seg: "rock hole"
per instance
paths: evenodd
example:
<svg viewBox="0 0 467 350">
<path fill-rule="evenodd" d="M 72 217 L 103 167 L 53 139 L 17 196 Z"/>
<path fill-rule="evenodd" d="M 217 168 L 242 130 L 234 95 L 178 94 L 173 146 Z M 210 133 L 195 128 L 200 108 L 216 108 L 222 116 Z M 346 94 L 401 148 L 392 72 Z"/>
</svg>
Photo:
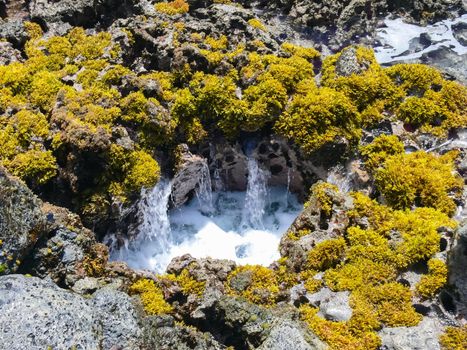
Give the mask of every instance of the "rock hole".
<svg viewBox="0 0 467 350">
<path fill-rule="evenodd" d="M 282 172 L 283 168 L 281 165 L 275 164 L 270 167 L 270 171 L 272 175 L 277 175 Z"/>
<path fill-rule="evenodd" d="M 259 154 L 266 154 L 268 152 L 268 148 L 264 143 L 260 145 L 258 150 Z"/>
<path fill-rule="evenodd" d="M 440 250 L 441 252 L 445 251 L 448 245 L 448 242 L 443 236 L 440 240 Z"/>
<path fill-rule="evenodd" d="M 1 4 L 0 2 L 0 18 L 4 19 L 8 16 L 6 8 L 6 4 L 2 2 Z"/>
<path fill-rule="evenodd" d="M 234 161 L 234 156 L 232 155 L 226 155 L 225 157 L 225 161 L 228 163 L 230 163 Z"/>
<path fill-rule="evenodd" d="M 419 274 L 426 274 L 428 273 L 428 269 L 427 262 L 425 261 L 414 263 L 410 269 L 411 270 L 416 273 Z"/>
<path fill-rule="evenodd" d="M 442 290 L 439 295 L 439 299 L 442 305 L 445 310 L 451 313 L 455 313 L 457 308 L 456 307 L 453 297 L 446 291 L 444 290 Z"/>
<path fill-rule="evenodd" d="M 431 308 L 426 306 L 422 304 L 414 304 L 413 306 L 416 312 L 422 314 L 423 316 L 427 316 L 429 313 L 431 309 Z"/>
<path fill-rule="evenodd" d="M 402 278 L 397 281 L 397 282 L 407 287 L 410 287 L 411 284 L 410 283 L 408 280 Z"/>
</svg>

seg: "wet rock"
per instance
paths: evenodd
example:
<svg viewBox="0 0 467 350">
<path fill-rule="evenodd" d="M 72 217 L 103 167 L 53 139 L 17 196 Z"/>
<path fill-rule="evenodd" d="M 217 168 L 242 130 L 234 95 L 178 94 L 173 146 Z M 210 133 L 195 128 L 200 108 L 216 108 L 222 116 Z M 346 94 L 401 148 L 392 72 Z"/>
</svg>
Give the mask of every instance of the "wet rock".
<svg viewBox="0 0 467 350">
<path fill-rule="evenodd" d="M 458 313 L 460 317 L 467 318 L 467 271 L 465 267 L 467 266 L 467 222 L 465 221 L 460 226 L 455 237 L 453 246 L 448 256 L 448 262 L 449 274 L 448 281 L 449 285 L 453 286 L 456 293 L 455 304 Z"/>
<path fill-rule="evenodd" d="M 212 167 L 218 170 L 223 185 L 227 190 L 238 191 L 245 191 L 247 187 L 247 157 L 243 152 L 240 145 L 238 143 L 233 145 L 226 143 L 215 143 L 213 152 L 214 156 Z"/>
<path fill-rule="evenodd" d="M 323 288 L 316 293 L 308 294 L 307 298 L 312 306 L 320 308 L 318 314 L 322 317 L 334 321 L 347 321 L 351 318 L 352 314 L 352 309 L 349 304 L 350 293 L 346 291 L 344 292 L 333 292 L 327 288 Z"/>
<path fill-rule="evenodd" d="M 467 46 L 467 23 L 464 23 L 462 22 L 452 26 L 452 29 L 454 37 L 462 44 L 460 45 Z"/>
<path fill-rule="evenodd" d="M 41 210 L 41 202 L 26 186 L 23 182 L 7 173 L 5 169 L 0 166 L 0 248 L 1 252 L 0 257 L 0 273 L 11 273 L 16 272 L 23 260 L 31 250 L 39 239 L 45 234 L 46 219 Z"/>
<path fill-rule="evenodd" d="M 177 170 L 173 180 L 172 189 L 172 202 L 174 207 L 178 207 L 184 204 L 193 194 L 197 186 L 202 179 L 203 175 L 203 171 L 208 172 L 205 176 L 209 176 L 209 169 L 207 167 L 207 163 L 205 159 L 197 155 L 190 153 L 187 145 L 181 145 L 179 148 Z"/>
<path fill-rule="evenodd" d="M 283 138 L 277 136 L 273 136 L 258 143 L 258 145 L 254 151 L 253 154 L 262 166 L 265 169 L 269 170 L 270 175 L 267 183 L 271 186 L 287 186 L 291 192 L 295 193 L 302 199 L 304 195 L 304 181 L 302 173 L 303 169 L 303 165 L 299 163 L 299 160 L 297 154 Z"/>
<path fill-rule="evenodd" d="M 387 327 L 382 329 L 379 333 L 382 340 L 382 349 L 389 350 L 426 350 L 424 349 L 436 350 L 440 349 L 438 338 L 444 331 L 444 326 L 435 318 L 424 317 L 422 321 L 417 326 L 411 327 L 393 327 L 395 328 Z"/>
<path fill-rule="evenodd" d="M 93 298 L 87 299 L 59 288 L 51 282 L 34 277 L 25 277 L 21 275 L 0 276 L 0 292 L 2 299 L 0 306 L 0 348 L 18 350 L 22 349 L 41 350 L 48 348 L 106 349 L 139 349 L 139 338 L 140 332 L 137 324 L 136 313 L 127 295 L 111 290 L 104 290 L 97 292 Z"/>
<path fill-rule="evenodd" d="M 467 74 L 465 68 L 465 62 L 467 59 L 467 54 L 459 55 L 450 48 L 444 47 L 440 47 L 440 48 L 422 55 L 421 62 L 425 64 L 431 65 L 439 69 L 452 79 L 456 79 L 463 84 L 467 84 Z"/>
<path fill-rule="evenodd" d="M 201 325 L 212 331 L 217 331 L 222 330 L 220 336 L 223 343 L 239 349 L 252 349 L 250 348 L 286 350 L 290 348 L 291 341 L 296 342 L 298 349 L 325 349 L 324 345 L 308 328 L 297 321 L 298 317 L 296 313 L 296 309 L 286 306 L 271 310 L 249 303 L 241 299 L 223 296 L 213 305 L 211 312 L 207 314 L 206 323 Z"/>
</svg>

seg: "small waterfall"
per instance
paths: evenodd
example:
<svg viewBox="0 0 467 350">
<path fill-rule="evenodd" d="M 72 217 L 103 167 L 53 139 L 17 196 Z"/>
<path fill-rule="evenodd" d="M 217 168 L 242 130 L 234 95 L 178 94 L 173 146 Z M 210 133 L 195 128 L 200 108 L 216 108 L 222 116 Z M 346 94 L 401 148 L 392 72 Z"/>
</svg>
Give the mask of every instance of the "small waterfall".
<svg viewBox="0 0 467 350">
<path fill-rule="evenodd" d="M 340 192 L 345 193 L 349 192 L 351 189 L 351 180 L 349 172 L 347 171 L 345 167 L 341 165 L 337 165 L 329 171 L 326 181 L 331 184 L 337 186 Z"/>
<path fill-rule="evenodd" d="M 260 168 L 257 161 L 254 157 L 250 156 L 248 159 L 248 178 L 247 189 L 242 219 L 242 228 L 264 229 L 264 224 L 263 220 L 267 203 L 268 192 L 267 187 L 267 183 L 269 174 Z"/>
<path fill-rule="evenodd" d="M 202 166 L 200 179 L 196 188 L 195 191 L 199 203 L 200 209 L 203 213 L 210 215 L 214 212 L 213 200 L 212 191 L 212 185 L 209 168 L 206 159 Z"/>
<path fill-rule="evenodd" d="M 141 214 L 141 223 L 139 227 L 139 234 L 135 243 L 137 245 L 142 244 L 148 240 L 158 242 L 160 252 L 166 252 L 169 248 L 170 224 L 168 214 L 168 205 L 172 187 L 172 183 L 163 179 L 152 189 L 144 189 L 142 193 L 142 198 L 139 204 L 139 211 Z"/>
<path fill-rule="evenodd" d="M 289 206 L 289 193 L 290 189 L 291 177 L 292 176 L 291 171 L 292 170 L 289 166 L 287 169 L 287 184 L 285 196 L 285 207 L 288 208 Z"/>
</svg>

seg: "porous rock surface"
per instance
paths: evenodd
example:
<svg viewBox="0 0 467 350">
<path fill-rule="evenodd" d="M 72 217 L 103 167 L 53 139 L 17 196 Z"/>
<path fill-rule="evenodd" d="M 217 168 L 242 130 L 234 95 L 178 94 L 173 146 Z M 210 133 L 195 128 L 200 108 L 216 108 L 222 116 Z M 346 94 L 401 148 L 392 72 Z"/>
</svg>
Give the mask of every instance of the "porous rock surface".
<svg viewBox="0 0 467 350">
<path fill-rule="evenodd" d="M 41 202 L 23 182 L 7 173 L 5 169 L 0 166 L 0 247 L 2 254 L 0 254 L 0 269 L 5 273 L 12 273 L 16 271 L 24 257 L 30 252 L 36 242 L 45 232 L 46 219 L 41 210 Z"/>
<path fill-rule="evenodd" d="M 0 305 L 0 348 L 13 350 L 28 349 L 35 350 L 53 348 L 97 349 L 101 347 L 105 349 L 117 348 L 130 349 L 139 349 L 138 340 L 140 331 L 137 323 L 136 312 L 130 301 L 128 295 L 112 290 L 102 290 L 98 292 L 91 298 L 85 298 L 58 287 L 50 281 L 19 275 L 0 276 L 0 293 L 2 297 Z"/>
</svg>

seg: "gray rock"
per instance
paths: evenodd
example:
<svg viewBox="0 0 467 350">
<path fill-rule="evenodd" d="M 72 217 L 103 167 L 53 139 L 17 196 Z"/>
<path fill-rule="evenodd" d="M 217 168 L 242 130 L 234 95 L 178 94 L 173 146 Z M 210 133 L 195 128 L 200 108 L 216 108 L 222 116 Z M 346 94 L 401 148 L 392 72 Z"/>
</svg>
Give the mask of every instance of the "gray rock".
<svg viewBox="0 0 467 350">
<path fill-rule="evenodd" d="M 0 293 L 1 297 L 0 312 L 0 348 L 15 350 L 29 349 L 34 350 L 43 350 L 49 347 L 67 349 L 74 347 L 78 349 L 97 349 L 99 345 L 98 333 L 99 328 L 92 308 L 85 299 L 59 288 L 51 282 L 33 277 L 28 278 L 20 275 L 0 276 Z"/>
<path fill-rule="evenodd" d="M 273 326 L 266 340 L 256 349 L 263 350 L 288 350 L 292 349 L 297 350 L 310 350 L 327 349 L 327 346 L 316 337 L 305 330 L 295 322 L 287 320 Z"/>
<path fill-rule="evenodd" d="M 319 315 L 329 320 L 336 321 L 347 321 L 351 318 L 352 314 L 352 309 L 349 304 L 350 294 L 348 291 L 342 292 L 333 292 L 327 288 L 323 288 L 316 293 L 311 294 L 307 294 L 307 298 L 312 306 L 319 308 Z"/>
<path fill-rule="evenodd" d="M 465 253 L 467 250 L 467 221 L 465 221 L 460 226 L 457 231 L 453 246 L 448 256 L 448 264 L 449 272 L 448 283 L 454 287 L 456 293 L 455 305 L 456 311 L 460 317 L 467 318 L 467 268 L 466 270 L 467 262 L 467 256 Z M 448 294 L 444 296 L 448 299 Z"/>
<path fill-rule="evenodd" d="M 42 278 L 49 277 L 56 283 L 62 286 L 72 287 L 78 280 L 87 276 L 99 276 L 103 271 L 107 262 L 108 250 L 106 246 L 97 242 L 94 233 L 88 229 L 84 228 L 78 215 L 72 213 L 66 209 L 54 206 L 47 203 L 43 205 L 42 209 L 47 218 L 47 235 L 38 240 L 24 265 L 22 272 L 31 274 Z M 78 289 L 85 289 L 83 283 Z M 93 292 L 93 287 L 89 289 Z"/>
<path fill-rule="evenodd" d="M 279 250 L 282 256 L 288 258 L 286 263 L 295 270 L 300 271 L 306 263 L 308 251 L 312 249 L 315 245 L 327 240 L 343 236 L 349 224 L 349 219 L 346 212 L 352 207 L 352 199 L 348 194 L 327 190 L 327 193 L 330 197 L 333 203 L 331 213 L 323 222 L 320 204 L 315 198 L 311 197 L 306 207 L 296 219 L 287 232 L 282 238 L 279 246 Z M 303 230 L 309 230 L 310 234 L 301 237 L 297 240 L 289 238 L 289 234 L 297 234 Z"/>
<path fill-rule="evenodd" d="M 213 164 L 210 166 L 215 168 L 219 173 L 222 185 L 228 190 L 239 191 L 245 191 L 247 186 L 247 158 L 243 152 L 239 144 L 232 145 L 227 143 L 216 143 L 213 147 L 214 149 L 212 153 L 214 154 Z"/>
<path fill-rule="evenodd" d="M 73 285 L 72 290 L 77 293 L 82 295 L 87 294 L 91 294 L 93 293 L 100 288 L 100 284 L 98 279 L 96 278 L 90 277 L 86 277 L 84 278 L 79 280 Z"/>
<path fill-rule="evenodd" d="M 131 0 L 123 2 L 115 0 L 62 0 L 58 1 L 50 0 L 33 0 L 29 2 L 29 12 L 31 18 L 42 21 L 45 25 L 49 26 L 54 23 L 68 23 L 74 26 L 84 26 L 88 27 L 100 22 L 107 24 L 116 18 L 123 17 L 127 17 L 133 14 L 153 14 L 154 10 L 150 8 L 150 3 L 146 0 L 141 0 L 137 1 Z"/>
<path fill-rule="evenodd" d="M 462 22 L 453 26 L 452 27 L 454 37 L 464 46 L 467 46 L 467 23 L 464 23 Z"/>
<path fill-rule="evenodd" d="M 25 29 L 23 21 L 18 19 L 8 19 L 4 21 L 0 19 L 0 37 L 6 39 L 12 43 L 16 46 L 20 46 L 24 44 L 29 38 L 29 37 Z"/>
<path fill-rule="evenodd" d="M 395 328 L 387 327 L 382 329 L 379 333 L 382 340 L 382 349 L 387 350 L 424 350 L 428 349 L 433 350 L 440 350 L 440 346 L 438 340 L 439 336 L 444 332 L 444 328 L 440 321 L 435 318 L 431 318 L 425 317 L 417 326 L 411 327 L 393 327 Z"/>
<path fill-rule="evenodd" d="M 467 54 L 459 55 L 451 49 L 445 47 L 441 47 L 436 50 L 429 52 L 421 56 L 421 62 L 425 64 L 431 65 L 445 73 L 447 75 L 453 77 L 461 83 L 463 84 L 467 84 L 467 73 L 465 67 L 465 63 L 467 59 Z"/>
<path fill-rule="evenodd" d="M 41 202 L 26 186 L 23 182 L 7 173 L 5 169 L 0 166 L 0 247 L 1 251 L 0 258 L 0 273 L 12 273 L 16 271 L 22 261 L 31 250 L 39 238 L 45 234 L 45 217 L 41 210 Z"/>
<path fill-rule="evenodd" d="M 177 166 L 177 171 L 173 179 L 172 192 L 171 196 L 174 207 L 178 207 L 182 205 L 190 198 L 189 195 L 192 195 L 199 183 L 203 180 L 203 176 L 210 176 L 206 160 L 201 157 L 190 153 L 186 145 L 179 146 L 180 150 L 179 160 Z"/>
<path fill-rule="evenodd" d="M 357 56 L 357 52 L 356 47 L 351 46 L 347 48 L 342 51 L 340 56 L 336 63 L 335 67 L 335 71 L 338 76 L 342 76 L 346 77 L 350 76 L 354 74 L 360 74 L 364 72 L 364 71 L 368 69 L 371 62 L 359 62 Z"/>
<path fill-rule="evenodd" d="M 140 349 L 140 337 L 142 333 L 138 323 L 137 314 L 130 297 L 126 294 L 109 288 L 104 288 L 95 292 L 91 301 L 94 308 L 94 312 L 102 327 L 100 334 L 102 341 L 101 342 L 103 349 L 122 349 L 135 350 Z"/>
<path fill-rule="evenodd" d="M 21 53 L 18 49 L 17 51 L 10 42 L 0 42 L 0 66 L 3 65 L 9 65 L 10 63 L 17 62 L 21 62 L 22 60 Z"/>
<path fill-rule="evenodd" d="M 176 325 L 173 317 L 167 315 L 163 316 L 155 316 L 147 317 L 144 321 L 144 348 L 151 349 L 170 350 L 174 349 L 181 350 L 189 350 L 193 349 L 198 350 L 217 350 L 226 349 L 226 347 L 220 344 L 208 333 L 204 333 L 197 331 L 192 328 Z"/>
<path fill-rule="evenodd" d="M 140 349 L 139 343 L 140 331 L 135 310 L 128 295 L 109 289 L 104 289 L 95 293 L 93 298 L 89 299 L 59 288 L 50 281 L 32 277 L 27 277 L 19 275 L 0 276 L 0 348 L 5 349 L 18 350 L 22 349 L 41 350 L 49 348 L 60 349 L 74 348 L 79 349 Z"/>
</svg>

